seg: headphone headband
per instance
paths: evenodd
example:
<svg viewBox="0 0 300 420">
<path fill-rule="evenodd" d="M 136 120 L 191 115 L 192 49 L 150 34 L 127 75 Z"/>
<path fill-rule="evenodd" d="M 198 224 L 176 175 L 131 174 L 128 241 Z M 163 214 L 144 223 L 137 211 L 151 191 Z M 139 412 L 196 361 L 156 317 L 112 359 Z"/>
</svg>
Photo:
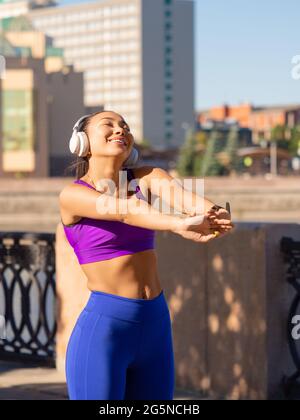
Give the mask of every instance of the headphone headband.
<svg viewBox="0 0 300 420">
<path fill-rule="evenodd" d="M 78 129 L 80 126 L 81 122 L 83 122 L 86 118 L 91 116 L 93 114 L 89 114 L 85 115 L 78 119 L 78 120 L 75 124 L 73 128 L 73 130 L 79 131 L 78 130 Z"/>
</svg>

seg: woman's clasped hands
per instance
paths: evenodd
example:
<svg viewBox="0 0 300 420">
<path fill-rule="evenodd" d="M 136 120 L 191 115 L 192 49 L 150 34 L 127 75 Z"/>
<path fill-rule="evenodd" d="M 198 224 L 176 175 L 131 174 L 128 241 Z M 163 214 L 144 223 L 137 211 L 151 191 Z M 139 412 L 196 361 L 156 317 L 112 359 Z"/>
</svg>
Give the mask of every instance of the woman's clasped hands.
<svg viewBox="0 0 300 420">
<path fill-rule="evenodd" d="M 215 210 L 208 210 L 203 214 L 197 215 L 195 210 L 189 212 L 188 216 L 179 219 L 178 224 L 178 228 L 174 232 L 185 238 L 196 242 L 205 243 L 213 239 L 224 236 L 231 231 L 235 226 L 232 222 L 230 213 L 225 209 L 222 208 L 217 211 Z"/>
</svg>

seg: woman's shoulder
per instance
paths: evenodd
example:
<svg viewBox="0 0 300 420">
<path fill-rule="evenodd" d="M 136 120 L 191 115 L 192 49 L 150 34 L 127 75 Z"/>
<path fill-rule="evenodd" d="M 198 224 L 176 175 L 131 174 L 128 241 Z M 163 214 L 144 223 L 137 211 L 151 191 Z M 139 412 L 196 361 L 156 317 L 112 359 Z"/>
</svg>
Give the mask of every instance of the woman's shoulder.
<svg viewBox="0 0 300 420">
<path fill-rule="evenodd" d="M 170 174 L 165 170 L 159 167 L 152 166 L 150 165 L 146 165 L 148 166 L 143 166 L 136 168 L 134 168 L 134 175 L 136 179 L 141 180 L 142 180 L 147 183 L 148 186 L 152 185 L 151 184 L 151 180 L 154 179 L 170 179 Z"/>
<path fill-rule="evenodd" d="M 72 181 L 65 185 L 61 191 L 61 192 L 65 191 L 69 191 L 75 189 L 73 188 L 77 189 L 78 187 L 85 186 L 89 186 L 88 182 L 82 179 L 76 179 Z"/>
<path fill-rule="evenodd" d="M 73 183 L 75 182 L 74 181 L 70 182 L 63 186 L 63 187 L 60 191 L 60 196 L 66 195 L 64 194 L 69 191 L 70 191 L 70 189 L 74 187 L 72 186 L 77 184 Z"/>
<path fill-rule="evenodd" d="M 144 165 L 146 166 L 142 166 L 134 168 L 133 167 L 133 172 L 136 179 L 142 179 L 150 175 L 151 175 L 156 168 L 154 166 L 148 165 Z"/>
<path fill-rule="evenodd" d="M 73 191 L 79 189 L 77 188 L 82 188 L 86 185 L 84 185 L 80 182 L 77 182 L 82 180 L 78 179 L 78 180 L 74 180 L 65 185 L 60 192 L 59 196 L 60 202 L 62 202 L 66 199 L 67 200 L 69 200 L 70 196 L 71 196 Z"/>
</svg>

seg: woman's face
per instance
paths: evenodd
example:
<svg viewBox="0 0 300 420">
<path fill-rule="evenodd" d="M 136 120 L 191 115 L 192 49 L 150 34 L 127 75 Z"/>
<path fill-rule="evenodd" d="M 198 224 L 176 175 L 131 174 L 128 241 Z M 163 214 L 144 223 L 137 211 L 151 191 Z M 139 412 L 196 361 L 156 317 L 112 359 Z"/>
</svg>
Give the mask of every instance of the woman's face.
<svg viewBox="0 0 300 420">
<path fill-rule="evenodd" d="M 87 133 L 90 145 L 90 151 L 93 156 L 122 156 L 122 161 L 126 160 L 130 153 L 134 143 L 134 139 L 129 127 L 125 120 L 119 114 L 112 112 L 102 112 L 102 113 L 95 115 L 91 120 L 87 127 Z"/>
</svg>

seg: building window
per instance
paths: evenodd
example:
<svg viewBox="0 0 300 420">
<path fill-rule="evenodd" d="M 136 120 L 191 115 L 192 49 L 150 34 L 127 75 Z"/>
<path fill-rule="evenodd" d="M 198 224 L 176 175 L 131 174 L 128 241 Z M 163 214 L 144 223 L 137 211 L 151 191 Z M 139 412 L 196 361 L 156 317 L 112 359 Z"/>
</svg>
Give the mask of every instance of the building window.
<svg viewBox="0 0 300 420">
<path fill-rule="evenodd" d="M 172 26 L 171 22 L 166 22 L 165 25 L 165 31 L 171 30 Z"/>
<path fill-rule="evenodd" d="M 104 8 L 103 13 L 104 17 L 111 16 L 111 9 L 109 8 Z"/>
<path fill-rule="evenodd" d="M 165 36 L 165 41 L 170 42 L 172 41 L 172 36 L 168 34 L 168 35 Z"/>
<path fill-rule="evenodd" d="M 2 94 L 1 103 L 3 111 L 2 114 L 2 163 L 4 171 L 19 171 L 30 172 L 35 169 L 34 157 L 35 143 L 34 129 L 35 93 L 32 89 L 26 90 L 3 90 Z M 21 70 L 20 75 L 23 75 Z"/>
<path fill-rule="evenodd" d="M 172 64 L 172 60 L 169 58 L 168 57 L 165 61 L 165 65 L 167 66 L 171 66 Z"/>
<path fill-rule="evenodd" d="M 166 83 L 165 87 L 167 91 L 168 90 L 171 90 L 172 88 L 172 84 L 170 83 Z"/>
</svg>

